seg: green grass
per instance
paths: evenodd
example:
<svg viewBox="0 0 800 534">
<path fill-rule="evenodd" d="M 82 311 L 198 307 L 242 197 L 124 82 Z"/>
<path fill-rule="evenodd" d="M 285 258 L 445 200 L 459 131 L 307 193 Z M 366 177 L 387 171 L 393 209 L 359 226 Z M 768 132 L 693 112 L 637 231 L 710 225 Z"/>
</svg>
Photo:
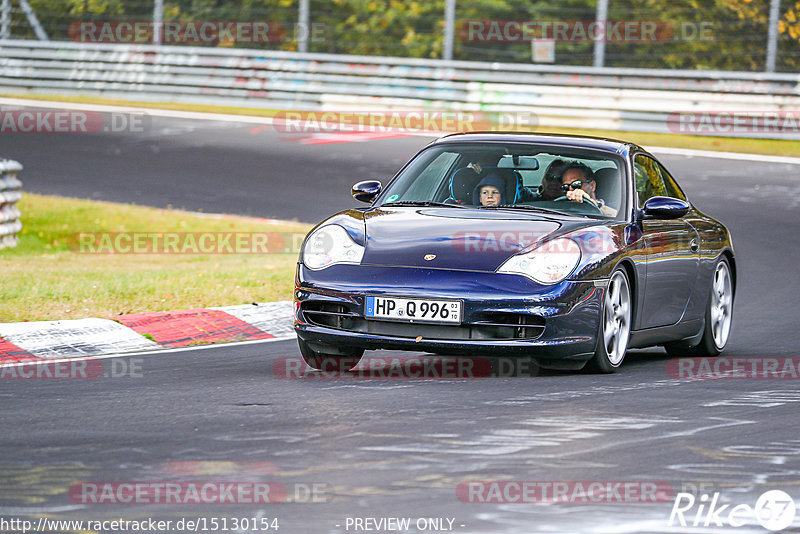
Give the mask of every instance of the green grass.
<svg viewBox="0 0 800 534">
<path fill-rule="evenodd" d="M 698 135 L 671 134 L 566 128 L 549 127 L 536 130 L 542 132 L 597 136 L 626 140 L 644 146 L 657 146 L 717 151 L 800 157 L 800 141 L 763 139 L 752 139 Z M 175 103 L 141 102 L 84 96 L 62 96 L 31 94 L 0 94 L 0 97 L 22 98 L 49 101 L 73 102 L 131 107 L 151 108 L 255 116 L 273 117 L 282 110 Z"/>
<path fill-rule="evenodd" d="M 308 224 L 232 216 L 216 216 L 173 210 L 165 210 L 122 204 L 63 198 L 24 193 L 20 204 L 23 226 L 18 247 L 0 250 L 0 284 L 3 288 L 0 298 L 0 322 L 100 317 L 149 311 L 162 311 L 291 299 L 297 253 L 230 253 L 224 254 L 174 253 L 116 254 L 80 252 L 78 232 L 288 232 L 304 234 L 311 228 Z"/>
</svg>

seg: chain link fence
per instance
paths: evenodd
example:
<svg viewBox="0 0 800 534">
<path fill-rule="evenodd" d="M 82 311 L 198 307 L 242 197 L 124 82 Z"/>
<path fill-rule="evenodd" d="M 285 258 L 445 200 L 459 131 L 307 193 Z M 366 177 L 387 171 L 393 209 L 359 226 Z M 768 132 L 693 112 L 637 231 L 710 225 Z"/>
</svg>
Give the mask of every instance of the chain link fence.
<svg viewBox="0 0 800 534">
<path fill-rule="evenodd" d="M 60 41 L 141 43 L 242 48 L 418 58 L 446 58 L 449 43 L 455 60 L 622 68 L 800 72 L 800 0 L 538 0 L 435 0 L 431 1 L 369 0 L 237 0 L 226 2 L 187 0 L 89 0 L 2 0 L 0 37 Z M 447 2 L 453 2 L 452 37 L 448 44 L 445 16 Z M 164 25 L 152 24 L 157 12 Z M 771 39 L 775 43 L 773 55 L 769 51 Z"/>
</svg>

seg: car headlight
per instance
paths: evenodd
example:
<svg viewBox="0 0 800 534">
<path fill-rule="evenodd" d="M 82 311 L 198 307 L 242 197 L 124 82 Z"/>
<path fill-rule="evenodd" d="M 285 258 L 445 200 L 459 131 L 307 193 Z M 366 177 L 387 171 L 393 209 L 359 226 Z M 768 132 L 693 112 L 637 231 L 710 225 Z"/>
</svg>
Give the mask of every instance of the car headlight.
<svg viewBox="0 0 800 534">
<path fill-rule="evenodd" d="M 529 252 L 511 257 L 497 271 L 498 273 L 517 274 L 525 276 L 539 283 L 547 285 L 555 284 L 566 278 L 573 270 L 581 259 L 581 251 L 579 245 L 571 239 L 565 238 L 559 238 L 546 243 Z"/>
<path fill-rule="evenodd" d="M 341 263 L 360 264 L 364 253 L 364 247 L 356 244 L 344 228 L 333 223 L 316 229 L 307 239 L 302 252 L 302 261 L 309 268 L 313 270 L 323 269 L 332 265 Z"/>
</svg>

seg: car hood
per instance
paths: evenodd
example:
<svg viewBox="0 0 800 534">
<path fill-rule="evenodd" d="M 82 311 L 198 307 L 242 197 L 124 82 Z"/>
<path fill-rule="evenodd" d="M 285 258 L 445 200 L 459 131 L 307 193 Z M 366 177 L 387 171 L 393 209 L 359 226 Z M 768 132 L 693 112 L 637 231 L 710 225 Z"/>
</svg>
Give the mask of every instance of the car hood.
<svg viewBox="0 0 800 534">
<path fill-rule="evenodd" d="M 544 238 L 587 226 L 586 221 L 563 220 L 529 211 L 461 209 L 457 208 L 381 207 L 364 213 L 366 245 L 362 264 L 393 266 L 456 269 L 495 272 L 508 258 Z"/>
</svg>

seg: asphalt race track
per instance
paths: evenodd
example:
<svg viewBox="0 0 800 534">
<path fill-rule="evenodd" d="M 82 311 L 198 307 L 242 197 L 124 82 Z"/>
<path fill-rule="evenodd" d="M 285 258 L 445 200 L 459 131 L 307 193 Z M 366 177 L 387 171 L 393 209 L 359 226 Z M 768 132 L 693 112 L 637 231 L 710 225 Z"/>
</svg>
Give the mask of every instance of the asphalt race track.
<svg viewBox="0 0 800 534">
<path fill-rule="evenodd" d="M 551 372 L 507 378 L 454 379 L 285 377 L 285 360 L 299 357 L 294 340 L 204 348 L 118 359 L 120 368 L 139 368 L 132 376 L 86 380 L 0 380 L 0 517 L 52 517 L 78 519 L 278 518 L 281 533 L 360 532 L 352 518 L 441 518 L 455 532 L 765 532 L 754 520 L 748 526 L 669 527 L 672 497 L 655 502 L 475 503 L 456 490 L 468 481 L 531 481 L 540 483 L 606 481 L 654 482 L 699 495 L 719 492 L 718 505 L 751 505 L 767 490 L 782 490 L 800 502 L 800 389 L 797 380 L 685 380 L 668 373 L 670 359 L 662 349 L 631 351 L 621 372 L 614 375 Z M 147 132 L 134 134 L 1 135 L 0 155 L 22 162 L 25 191 L 313 222 L 356 203 L 348 196 L 351 183 L 368 178 L 388 179 L 429 139 L 416 137 L 319 144 L 314 135 L 300 139 L 250 124 L 155 118 Z M 696 206 L 726 223 L 733 233 L 739 272 L 733 331 L 726 358 L 797 357 L 800 290 L 797 276 L 800 217 L 800 165 L 663 155 L 662 159 Z M 282 483 L 292 503 L 232 505 L 82 504 L 69 489 L 82 482 L 255 481 Z M 378 352 L 388 362 L 409 354 Z M 787 531 L 800 532 L 800 516 Z M 304 490 L 316 484 L 314 499 Z M 692 522 L 697 505 L 685 514 Z"/>
<path fill-rule="evenodd" d="M 349 192 L 354 182 L 374 178 L 387 180 L 431 138 L 411 136 L 400 139 L 359 143 L 302 144 L 314 140 L 314 136 L 281 134 L 266 125 L 155 118 L 143 133 L 34 135 L 28 134 L 2 134 L 0 141 L 4 157 L 19 160 L 24 166 L 25 189 L 36 192 L 156 206 L 181 208 L 220 213 L 236 213 L 315 222 L 345 206 L 356 205 Z"/>
</svg>

